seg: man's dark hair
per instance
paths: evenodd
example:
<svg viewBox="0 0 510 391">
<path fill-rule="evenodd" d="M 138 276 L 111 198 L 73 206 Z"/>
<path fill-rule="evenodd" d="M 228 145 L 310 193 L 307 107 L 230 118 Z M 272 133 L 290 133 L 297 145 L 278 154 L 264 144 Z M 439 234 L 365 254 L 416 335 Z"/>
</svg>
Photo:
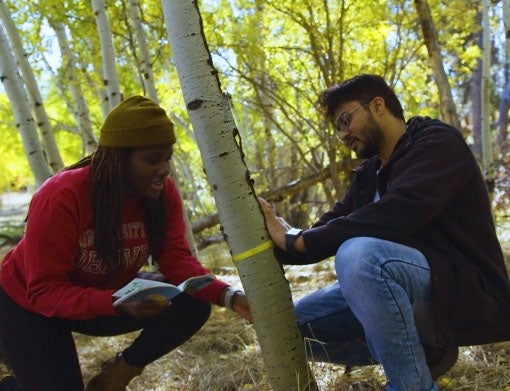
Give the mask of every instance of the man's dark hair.
<svg viewBox="0 0 510 391">
<path fill-rule="evenodd" d="M 377 75 L 369 74 L 360 74 L 339 84 L 337 84 L 323 91 L 319 97 L 319 104 L 328 118 L 333 118 L 335 110 L 339 104 L 352 101 L 358 101 L 364 105 L 366 105 L 376 97 L 382 97 L 388 109 L 394 117 L 404 120 L 403 109 L 399 100 L 395 93 L 388 85 L 383 78 Z"/>
</svg>

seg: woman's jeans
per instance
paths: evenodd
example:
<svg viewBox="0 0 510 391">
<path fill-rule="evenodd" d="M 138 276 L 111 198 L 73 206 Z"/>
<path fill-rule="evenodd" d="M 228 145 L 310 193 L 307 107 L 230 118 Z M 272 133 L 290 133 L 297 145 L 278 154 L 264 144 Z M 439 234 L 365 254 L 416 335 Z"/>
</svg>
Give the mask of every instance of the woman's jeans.
<svg viewBox="0 0 510 391">
<path fill-rule="evenodd" d="M 103 316 L 87 320 L 73 320 L 57 318 L 49 318 L 27 311 L 15 303 L 0 286 L 0 339 L 11 367 L 24 390 L 45 391 L 81 391 L 84 387 L 72 331 L 95 336 L 111 336 L 141 330 L 139 334 L 121 354 L 128 364 L 138 367 L 143 367 L 182 344 L 197 332 L 207 320 L 212 309 L 209 303 L 186 295 L 180 295 L 172 299 L 172 304 L 161 313 L 153 317 L 141 320 L 128 316 Z"/>
<path fill-rule="evenodd" d="M 356 366 L 380 363 L 383 367 L 389 382 L 386 387 L 387 391 L 429 391 L 437 390 L 429 372 L 422 343 L 434 344 L 433 320 L 431 306 L 431 273 L 427 260 L 422 253 L 415 249 L 395 243 L 370 237 L 359 237 L 348 240 L 341 245 L 336 255 L 335 264 L 338 281 L 297 301 L 295 306 L 301 332 L 305 338 L 310 360 L 331 362 L 351 366 Z"/>
</svg>

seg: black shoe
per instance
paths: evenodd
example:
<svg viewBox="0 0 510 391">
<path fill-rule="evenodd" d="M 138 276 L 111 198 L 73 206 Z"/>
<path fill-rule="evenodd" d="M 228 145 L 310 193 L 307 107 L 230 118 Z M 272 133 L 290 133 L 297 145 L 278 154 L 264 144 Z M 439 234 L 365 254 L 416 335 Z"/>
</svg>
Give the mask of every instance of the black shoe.
<svg viewBox="0 0 510 391">
<path fill-rule="evenodd" d="M 427 365 L 430 371 L 432 379 L 435 381 L 453 367 L 457 360 L 459 352 L 459 347 L 433 347 L 429 346 L 425 348 L 425 352 L 427 360 Z"/>
</svg>

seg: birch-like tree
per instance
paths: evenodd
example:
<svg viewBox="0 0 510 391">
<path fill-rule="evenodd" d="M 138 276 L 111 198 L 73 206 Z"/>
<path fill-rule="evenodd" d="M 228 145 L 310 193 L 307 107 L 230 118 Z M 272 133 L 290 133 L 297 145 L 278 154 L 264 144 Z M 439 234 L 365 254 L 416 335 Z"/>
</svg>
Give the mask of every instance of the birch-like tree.
<svg viewBox="0 0 510 391">
<path fill-rule="evenodd" d="M 289 286 L 272 251 L 272 243 L 265 228 L 263 217 L 256 199 L 249 171 L 244 162 L 239 133 L 230 110 L 230 102 L 228 96 L 222 93 L 220 83 L 203 34 L 201 17 L 196 0 L 163 0 L 165 20 L 184 99 L 197 139 L 207 177 L 212 189 L 222 226 L 223 235 L 228 244 L 249 300 L 255 327 L 270 382 L 274 390 L 315 390 L 316 386 L 312 378 L 306 361 L 304 344 L 298 330 Z"/>
<path fill-rule="evenodd" d="M 116 68 L 115 53 L 112 35 L 106 5 L 104 0 L 92 0 L 92 4 L 100 39 L 103 64 L 103 82 L 107 91 L 107 98 L 112 108 L 118 104 L 122 100 Z"/>
<path fill-rule="evenodd" d="M 20 69 L 33 110 L 37 125 L 39 127 L 41 138 L 44 148 L 45 155 L 49 165 L 53 172 L 60 170 L 64 165 L 57 146 L 52 127 L 45 109 L 43 100 L 33 71 L 28 59 L 28 54 L 24 51 L 24 47 L 18 31 L 10 15 L 10 13 L 4 0 L 0 0 L 0 19 L 4 24 L 8 36 L 13 48 L 15 57 Z"/>
<path fill-rule="evenodd" d="M 428 50 L 430 66 L 438 89 L 442 116 L 445 121 L 460 130 L 460 123 L 447 76 L 443 64 L 443 60 L 435 26 L 431 13 L 429 5 L 427 0 L 414 0 L 415 5 L 420 23 L 425 44 Z"/>
<path fill-rule="evenodd" d="M 482 11 L 483 41 L 482 70 L 482 108 L 481 112 L 482 124 L 482 155 L 483 169 L 489 192 L 492 198 L 494 191 L 494 172 L 493 161 L 492 140 L 490 128 L 490 85 L 491 78 L 490 71 L 491 57 L 490 53 L 491 49 L 490 36 L 490 21 L 489 16 L 490 0 L 482 0 Z"/>
<path fill-rule="evenodd" d="M 92 61 L 91 64 L 93 71 L 92 73 L 86 72 L 83 75 L 89 88 L 89 90 L 94 91 L 100 102 L 102 117 L 104 119 L 106 118 L 110 110 L 110 105 L 109 100 L 104 98 L 108 95 L 107 88 L 103 85 L 99 85 L 91 75 L 91 73 L 95 74 L 100 75 L 102 74 L 101 67 L 94 61 Z M 87 48 L 89 53 L 94 53 L 96 50 L 96 46 L 94 40 L 87 40 Z M 87 68 L 83 65 L 78 64 L 78 68 L 83 69 Z M 78 57 L 77 62 L 81 61 Z"/>
<path fill-rule="evenodd" d="M 472 124 L 472 130 L 473 144 L 472 149 L 477 160 L 481 160 L 482 152 L 482 141 L 481 136 L 482 130 L 482 122 L 481 118 L 482 114 L 481 110 L 482 100 L 482 62 L 480 58 L 478 58 L 472 72 L 470 83 L 471 110 L 472 116 L 471 120 Z M 482 52 L 483 31 L 481 30 L 473 34 L 473 40 Z M 479 12 L 476 17 L 478 24 L 481 24 L 481 12 Z"/>
<path fill-rule="evenodd" d="M 83 149 L 86 155 L 91 153 L 97 148 L 97 142 L 93 132 L 89 109 L 82 90 L 77 73 L 77 68 L 75 59 L 75 55 L 72 51 L 66 33 L 64 24 L 61 22 L 53 22 L 50 18 L 49 22 L 56 34 L 62 58 L 62 67 L 73 102 L 73 114 L 76 120 L 78 128 L 78 132 L 81 138 Z"/>
<path fill-rule="evenodd" d="M 139 4 L 138 0 L 128 0 L 127 3 L 129 10 L 131 20 L 135 39 L 140 54 L 138 58 L 139 62 L 138 66 L 140 71 L 141 79 L 140 81 L 144 90 L 148 97 L 157 102 L 159 102 L 158 94 L 154 80 L 153 66 L 150 55 L 146 37 L 144 31 L 139 9 Z"/>
<path fill-rule="evenodd" d="M 504 36 L 504 51 L 505 55 L 504 72 L 505 81 L 503 89 L 500 95 L 499 115 L 498 124 L 497 145 L 499 148 L 506 139 L 507 141 L 509 116 L 508 114 L 510 107 L 510 0 L 503 0 L 502 4 Z"/>
<path fill-rule="evenodd" d="M 42 147 L 38 137 L 36 124 L 32 115 L 28 97 L 18 74 L 14 58 L 8 41 L 2 26 L 0 24 L 0 79 L 4 87 L 10 102 L 23 143 L 23 146 L 38 187 L 53 174 L 52 173 L 45 159 Z"/>
</svg>

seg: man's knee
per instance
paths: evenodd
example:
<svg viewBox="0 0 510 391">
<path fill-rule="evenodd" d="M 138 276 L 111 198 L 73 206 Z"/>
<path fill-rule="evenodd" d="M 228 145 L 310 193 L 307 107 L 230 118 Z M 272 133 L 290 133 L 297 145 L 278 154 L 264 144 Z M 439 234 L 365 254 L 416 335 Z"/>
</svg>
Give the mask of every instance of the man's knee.
<svg viewBox="0 0 510 391">
<path fill-rule="evenodd" d="M 336 255 L 335 259 L 336 263 L 341 263 L 345 261 L 350 263 L 354 260 L 359 259 L 363 259 L 373 254 L 381 244 L 382 240 L 377 238 L 367 237 L 356 237 L 348 240 L 343 243 L 339 248 Z"/>
<path fill-rule="evenodd" d="M 338 280 L 344 291 L 345 292 L 351 284 L 357 283 L 360 277 L 361 276 L 366 274 L 366 269 L 370 267 L 370 265 L 367 261 L 373 255 L 373 241 L 376 239 L 363 237 L 359 237 L 350 239 L 343 243 L 338 250 L 335 259 L 335 266 Z"/>
</svg>

